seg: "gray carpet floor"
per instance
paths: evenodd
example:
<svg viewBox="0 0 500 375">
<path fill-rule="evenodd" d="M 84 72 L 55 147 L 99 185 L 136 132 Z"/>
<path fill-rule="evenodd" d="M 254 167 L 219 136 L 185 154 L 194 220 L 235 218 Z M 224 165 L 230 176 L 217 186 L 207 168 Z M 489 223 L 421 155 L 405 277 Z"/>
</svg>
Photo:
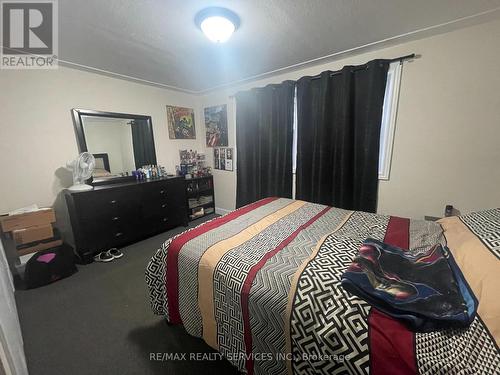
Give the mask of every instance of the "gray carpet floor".
<svg viewBox="0 0 500 375">
<path fill-rule="evenodd" d="M 150 309 L 147 289 L 144 279 L 144 270 L 149 259 L 165 240 L 185 229 L 181 227 L 124 248 L 124 257 L 107 264 L 97 263 L 79 267 L 79 272 L 68 278 L 38 289 L 16 291 L 16 297 L 30 375 L 135 374 L 237 374 L 236 369 L 225 360 L 199 361 L 189 360 L 190 353 L 215 353 L 202 340 L 188 335 L 181 326 L 168 326 L 163 318 L 152 314 Z M 178 360 L 151 360 L 153 353 L 179 353 Z M 188 358 L 184 361 L 180 358 L 185 352 Z"/>
</svg>

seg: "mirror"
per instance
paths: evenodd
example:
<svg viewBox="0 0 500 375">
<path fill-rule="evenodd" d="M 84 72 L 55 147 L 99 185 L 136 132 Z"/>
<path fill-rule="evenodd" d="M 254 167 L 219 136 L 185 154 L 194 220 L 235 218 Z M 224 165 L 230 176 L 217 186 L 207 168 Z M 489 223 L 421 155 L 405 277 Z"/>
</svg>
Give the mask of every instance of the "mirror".
<svg viewBox="0 0 500 375">
<path fill-rule="evenodd" d="M 72 112 L 80 152 L 89 152 L 93 154 L 96 160 L 96 166 L 93 173 L 93 181 L 97 182 L 123 178 L 131 175 L 131 172 L 145 165 L 156 165 L 156 159 L 151 119 L 149 116 L 94 111 L 75 109 Z"/>
</svg>

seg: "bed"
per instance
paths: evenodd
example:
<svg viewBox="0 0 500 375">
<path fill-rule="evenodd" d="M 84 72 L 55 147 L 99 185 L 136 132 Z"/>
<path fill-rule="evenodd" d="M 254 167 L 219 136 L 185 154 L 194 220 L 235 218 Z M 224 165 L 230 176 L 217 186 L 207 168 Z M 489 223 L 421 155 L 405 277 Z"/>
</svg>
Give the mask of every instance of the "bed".
<svg viewBox="0 0 500 375">
<path fill-rule="evenodd" d="M 306 202 L 280 198 L 267 198 L 200 225 L 166 241 L 149 262 L 146 275 L 153 312 L 164 316 L 171 324 L 183 324 L 189 334 L 202 338 L 241 371 L 250 374 L 439 374 L 499 374 L 500 305 L 497 289 L 500 285 L 500 208 L 433 222 L 344 210 Z M 362 300 L 348 294 L 340 285 L 340 277 L 351 262 L 363 240 L 368 236 L 418 253 L 437 243 L 447 244 L 479 301 L 478 314 L 469 329 L 451 329 L 429 333 L 413 333 L 399 322 L 373 309 Z"/>
</svg>

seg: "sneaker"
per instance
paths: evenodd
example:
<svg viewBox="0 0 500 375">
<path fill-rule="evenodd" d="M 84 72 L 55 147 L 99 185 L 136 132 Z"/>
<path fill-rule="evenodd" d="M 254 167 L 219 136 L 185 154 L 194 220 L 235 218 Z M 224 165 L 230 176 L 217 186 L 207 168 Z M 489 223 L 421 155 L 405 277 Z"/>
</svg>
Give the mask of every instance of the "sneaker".
<svg viewBox="0 0 500 375">
<path fill-rule="evenodd" d="M 117 248 L 113 248 L 109 250 L 108 249 L 107 254 L 110 256 L 114 259 L 118 259 L 122 257 L 123 257 L 123 253 L 119 250 Z"/>
<path fill-rule="evenodd" d="M 104 251 L 98 254 L 99 255 L 94 256 L 94 261 L 99 262 L 110 262 L 114 260 L 114 257 L 106 252 Z"/>
</svg>

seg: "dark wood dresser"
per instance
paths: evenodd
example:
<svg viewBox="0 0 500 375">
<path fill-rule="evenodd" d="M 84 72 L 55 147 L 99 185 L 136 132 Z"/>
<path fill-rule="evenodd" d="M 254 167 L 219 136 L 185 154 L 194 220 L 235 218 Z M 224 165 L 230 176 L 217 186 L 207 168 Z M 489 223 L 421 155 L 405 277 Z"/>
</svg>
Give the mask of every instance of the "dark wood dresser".
<svg viewBox="0 0 500 375">
<path fill-rule="evenodd" d="M 73 234 L 75 250 L 82 263 L 90 263 L 96 253 L 107 250 L 113 247 L 120 247 L 178 226 L 188 224 L 186 191 L 184 177 L 172 177 L 143 181 L 137 181 L 97 186 L 92 191 L 82 192 L 71 192 L 66 190 L 65 195 Z"/>
</svg>

